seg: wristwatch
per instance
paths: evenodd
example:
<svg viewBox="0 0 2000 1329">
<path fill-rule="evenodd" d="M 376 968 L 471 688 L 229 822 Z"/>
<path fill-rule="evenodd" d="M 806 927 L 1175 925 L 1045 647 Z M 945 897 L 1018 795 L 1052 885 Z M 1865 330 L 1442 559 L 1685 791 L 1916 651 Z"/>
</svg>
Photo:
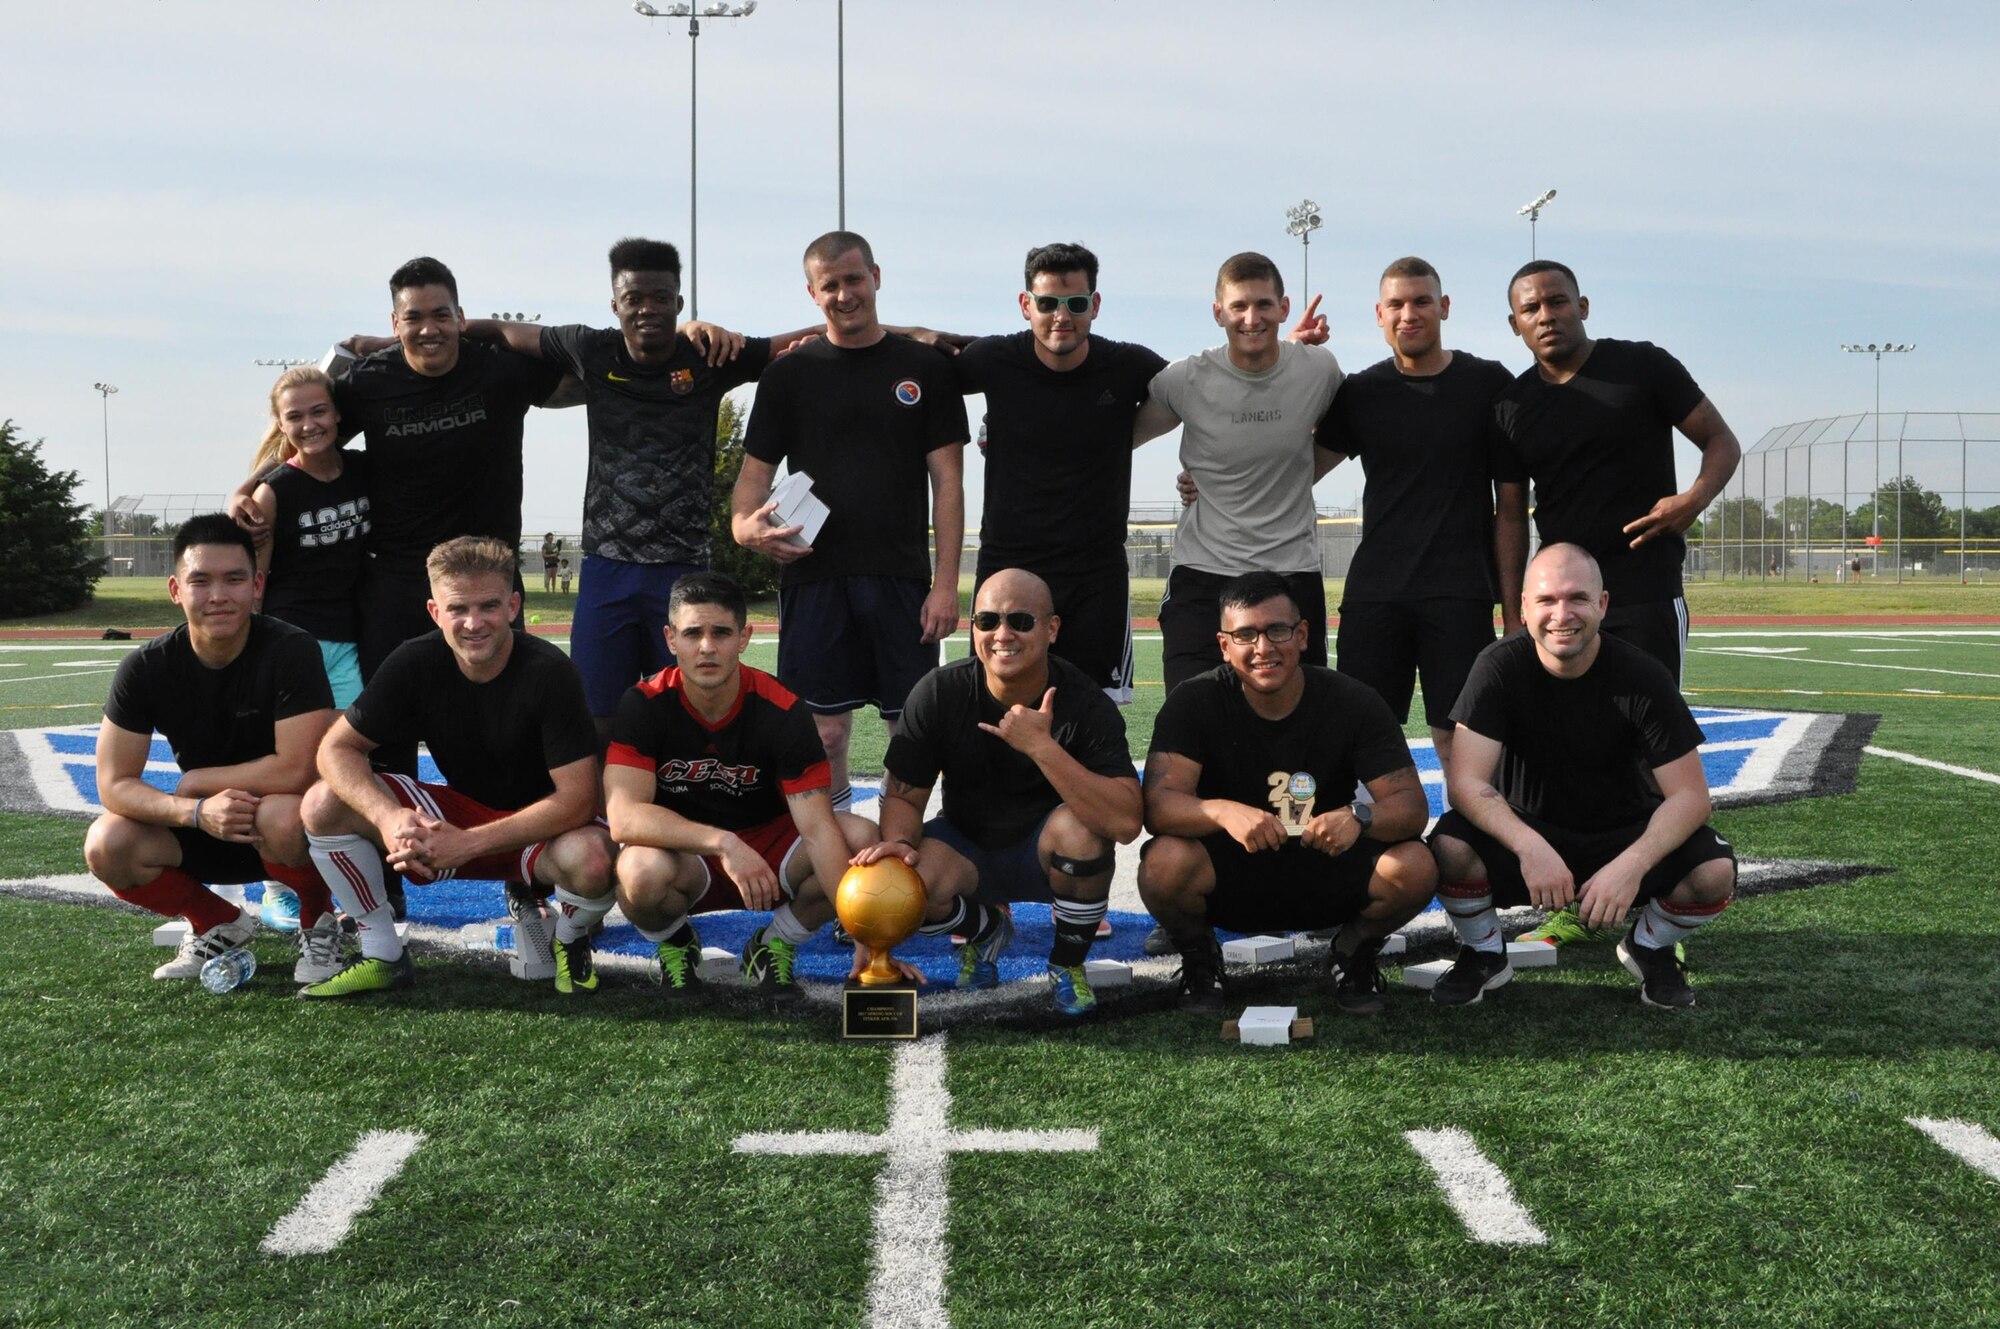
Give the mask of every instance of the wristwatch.
<svg viewBox="0 0 2000 1329">
<path fill-rule="evenodd" d="M 1349 805 L 1348 810 L 1361 828 L 1361 832 L 1364 836 L 1372 825 L 1373 817 L 1373 807 L 1370 803 L 1355 801 Z"/>
</svg>

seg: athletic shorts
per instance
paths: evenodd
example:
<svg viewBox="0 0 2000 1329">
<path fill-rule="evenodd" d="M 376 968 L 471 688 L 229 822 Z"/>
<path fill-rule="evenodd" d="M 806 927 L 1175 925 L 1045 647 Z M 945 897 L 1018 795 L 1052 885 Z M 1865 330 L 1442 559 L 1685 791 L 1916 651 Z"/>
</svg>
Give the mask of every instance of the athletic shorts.
<svg viewBox="0 0 2000 1329">
<path fill-rule="evenodd" d="M 788 876 L 792 859 L 804 843 L 790 815 L 782 815 L 771 821 L 734 833 L 774 871 L 779 881 L 781 899 L 791 900 L 795 893 Z M 718 856 L 702 856 L 700 860 L 707 874 L 707 887 L 689 911 L 695 913 L 748 909 L 740 887 L 729 874 Z"/>
<path fill-rule="evenodd" d="M 485 825 L 512 813 L 494 810 L 447 786 L 421 782 L 403 774 L 377 772 L 391 794 L 404 807 L 464 829 Z M 522 848 L 479 857 L 442 872 L 413 867 L 403 873 L 411 884 L 423 885 L 446 879 L 485 880 L 532 883 L 534 868 L 551 841 L 544 840 Z"/>
<path fill-rule="evenodd" d="M 571 633 L 571 658 L 582 676 L 591 715 L 601 718 L 613 717 L 623 693 L 640 680 L 675 664 L 665 640 L 671 590 L 681 576 L 706 570 L 696 565 L 669 564 L 649 565 L 591 555 L 583 559 Z"/>
<path fill-rule="evenodd" d="M 1050 586 L 1055 612 L 1061 620 L 1058 636 L 1049 651 L 1082 670 L 1118 705 L 1128 705 L 1133 699 L 1134 665 L 1129 578 L 1123 561 L 1104 570 L 1071 575 L 1031 569 Z M 980 564 L 976 586 L 1007 566 Z"/>
<path fill-rule="evenodd" d="M 167 827 L 181 848 L 180 870 L 204 885 L 259 883 L 269 876 L 257 847 L 251 845 L 221 840 L 193 827 Z"/>
<path fill-rule="evenodd" d="M 1660 662 L 1679 686 L 1683 679 L 1688 625 L 1688 615 L 1684 598 L 1620 606 L 1615 597 L 1603 620 L 1602 631 L 1640 648 Z"/>
<path fill-rule="evenodd" d="M 1522 815 L 1520 819 L 1550 843 L 1568 868 L 1579 891 L 1592 876 L 1638 840 L 1648 825 L 1643 821 L 1603 831 L 1587 832 L 1559 828 L 1539 819 Z M 1449 809 L 1438 821 L 1430 837 L 1449 836 L 1470 846 L 1486 867 L 1495 905 L 1503 908 L 1531 903 L 1517 856 L 1457 811 Z M 1725 858 L 1736 864 L 1734 848 L 1709 826 L 1703 825 L 1643 877 L 1633 904 L 1642 904 L 1667 893 L 1703 863 Z"/>
<path fill-rule="evenodd" d="M 357 647 L 353 642 L 322 641 L 318 643 L 324 667 L 332 689 L 334 708 L 342 712 L 359 696 L 362 686 Z"/>
<path fill-rule="evenodd" d="M 1415 600 L 1346 602 L 1340 605 L 1335 668 L 1375 689 L 1401 723 L 1408 720 L 1415 681 L 1421 676 L 1425 720 L 1433 729 L 1452 729 L 1450 714 L 1477 655 L 1494 640 L 1493 604 L 1469 599 L 1433 598 Z"/>
<path fill-rule="evenodd" d="M 1197 841 L 1207 851 L 1217 881 L 1207 903 L 1207 924 L 1228 931 L 1248 933 L 1322 929 L 1344 925 L 1367 908 L 1369 884 L 1380 856 L 1393 846 L 1365 838 L 1339 856 L 1330 856 L 1293 839 L 1280 849 L 1252 854 L 1226 833 L 1214 832 Z"/>
<path fill-rule="evenodd" d="M 1047 903 L 1053 899 L 1047 874 L 1040 865 L 1038 847 L 1046 817 L 1029 833 L 1013 844 L 992 850 L 981 849 L 950 821 L 939 815 L 923 824 L 925 837 L 948 846 L 970 862 L 977 874 L 978 886 L 974 897 L 982 903 L 995 904 L 1025 901 Z"/>
<path fill-rule="evenodd" d="M 913 685 L 938 665 L 938 645 L 922 643 L 921 609 L 929 588 L 914 581 L 882 576 L 846 576 L 799 584 L 781 589 L 778 679 L 816 714 L 842 714 L 872 703 L 886 719 L 897 718 Z"/>
<path fill-rule="evenodd" d="M 1221 622 L 1219 591 L 1238 574 L 1222 574 L 1177 566 L 1171 573 L 1159 610 L 1167 693 L 1179 684 L 1224 663 L 1216 637 Z M 1310 634 L 1301 659 L 1306 664 L 1327 664 L 1325 588 L 1318 570 L 1281 574 L 1301 611 Z"/>
</svg>

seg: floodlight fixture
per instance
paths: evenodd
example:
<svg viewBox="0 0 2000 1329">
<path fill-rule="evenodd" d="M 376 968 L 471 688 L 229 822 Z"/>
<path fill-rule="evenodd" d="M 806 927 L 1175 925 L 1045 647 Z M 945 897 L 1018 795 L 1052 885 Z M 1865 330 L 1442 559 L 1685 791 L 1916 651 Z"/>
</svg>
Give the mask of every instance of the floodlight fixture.
<svg viewBox="0 0 2000 1329">
<path fill-rule="evenodd" d="M 1322 226 L 1323 220 L 1320 205 L 1308 198 L 1287 210 L 1286 233 L 1299 239 L 1302 245 L 1302 257 L 1301 290 L 1304 297 L 1309 299 L 1311 292 L 1309 276 L 1309 249 L 1311 233 Z"/>
<path fill-rule="evenodd" d="M 1842 343 L 1843 352 L 1872 354 L 1875 364 L 1875 400 L 1874 423 L 1875 483 L 1871 503 L 1874 557 L 1879 569 L 1880 537 L 1881 457 L 1880 453 L 1881 389 L 1881 361 L 1884 354 L 1908 353 L 1916 350 L 1916 343 L 1881 343 L 1855 344 Z M 1896 581 L 1900 585 L 1902 566 L 1902 487 L 1899 483 L 1897 494 L 1896 537 Z M 1902 476 L 1902 431 L 1898 430 L 1896 475 Z"/>
<path fill-rule="evenodd" d="M 1551 187 L 1535 199 L 1517 210 L 1517 215 L 1529 217 L 1531 225 L 1531 260 L 1538 257 L 1538 223 L 1540 211 L 1556 197 L 1557 190 Z"/>
<path fill-rule="evenodd" d="M 101 394 L 103 426 L 103 442 L 105 485 L 105 498 L 103 521 L 103 532 L 108 535 L 111 506 L 111 476 L 109 462 L 108 398 L 120 390 L 109 382 L 96 382 L 91 386 Z"/>
</svg>

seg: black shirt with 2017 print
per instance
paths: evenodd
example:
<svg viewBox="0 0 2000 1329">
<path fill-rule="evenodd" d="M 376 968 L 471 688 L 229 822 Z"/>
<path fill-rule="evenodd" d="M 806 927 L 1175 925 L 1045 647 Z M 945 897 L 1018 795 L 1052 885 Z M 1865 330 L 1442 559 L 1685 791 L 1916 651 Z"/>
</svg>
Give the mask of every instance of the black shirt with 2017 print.
<svg viewBox="0 0 2000 1329">
<path fill-rule="evenodd" d="M 425 743 L 446 783 L 491 809 L 514 812 L 554 792 L 551 771 L 598 753 L 598 740 L 577 670 L 559 648 L 521 632 L 514 632 L 510 658 L 498 677 L 481 683 L 465 677 L 441 632 L 434 631 L 402 643 L 387 658 L 346 713 L 349 724 L 362 736 L 381 746 Z"/>
<path fill-rule="evenodd" d="M 480 342 L 461 341 L 455 368 L 435 378 L 411 370 L 399 345 L 339 365 L 335 372 L 334 403 L 341 416 L 342 439 L 363 434 L 370 463 L 372 522 L 368 551 L 394 564 L 418 568 L 435 544 L 462 535 L 488 536 L 518 546 L 521 526 L 524 415 L 530 407 L 543 403 L 562 378 L 559 367 Z"/>
<path fill-rule="evenodd" d="M 183 772 L 252 762 L 276 753 L 275 728 L 278 722 L 317 710 L 332 710 L 333 698 L 317 644 L 309 634 L 293 626 L 262 615 L 252 615 L 242 651 L 222 669 L 208 668 L 196 655 L 185 624 L 147 642 L 119 663 L 103 712 L 112 724 L 133 733 L 163 735 Z"/>
<path fill-rule="evenodd" d="M 1036 357 L 1032 332 L 976 339 L 951 361 L 962 392 L 985 394 L 988 434 L 984 457 L 984 511 L 980 521 L 979 575 L 1010 567 L 1025 567 L 1057 575 L 1086 574 L 1108 566 L 1124 568 L 1132 463 L 1132 423 L 1165 359 L 1145 347 L 1092 336 L 1083 362 L 1067 372 L 1050 369 Z"/>
<path fill-rule="evenodd" d="M 1645 820 L 1662 801 L 1651 771 L 1696 750 L 1705 738 L 1671 676 L 1655 658 L 1621 640 L 1600 633 L 1601 651 L 1587 672 L 1573 680 L 1555 677 L 1541 665 L 1532 637 L 1518 632 L 1487 647 L 1476 661 L 1451 715 L 1454 722 L 1504 745 L 1497 787 L 1513 809 L 1568 830 L 1599 831 Z"/>
<path fill-rule="evenodd" d="M 1405 375 L 1390 358 L 1346 378 L 1318 425 L 1314 441 L 1333 452 L 1359 459 L 1364 469 L 1362 540 L 1353 557 L 1342 597 L 1349 602 L 1445 598 L 1493 601 L 1497 596 L 1493 540 L 1493 405 L 1515 380 L 1503 364 L 1455 351 L 1446 369 L 1432 376 Z"/>
<path fill-rule="evenodd" d="M 289 462 L 272 467 L 262 479 L 273 489 L 277 511 L 272 515 L 270 560 L 262 612 L 307 631 L 321 641 L 354 642 L 356 638 L 355 588 L 363 563 L 371 516 L 366 454 L 351 448 L 339 451 L 341 475 L 323 482 Z"/>
<path fill-rule="evenodd" d="M 1697 407 L 1705 395 L 1676 357 L 1650 343 L 1598 338 L 1581 368 L 1565 384 L 1550 383 L 1531 365 L 1495 405 L 1496 477 L 1508 481 L 1533 480 L 1536 527 L 1542 543 L 1568 542 L 1580 545 L 1598 559 L 1615 606 L 1672 600 L 1681 594 L 1685 540 L 1678 534 L 1657 536 L 1633 550 L 1624 526 L 1647 514 L 1658 500 L 1679 492 L 1674 459 L 1674 428 Z"/>
<path fill-rule="evenodd" d="M 708 564 L 710 556 L 711 497 L 718 404 L 729 389 L 758 379 L 772 359 L 769 339 L 748 338 L 735 360 L 713 368 L 686 337 L 677 337 L 671 355 L 660 364 L 642 365 L 632 360 L 621 331 L 566 324 L 541 330 L 541 355 L 579 378 L 585 393 L 589 447 L 582 530 L 583 553 L 641 564 Z"/>
<path fill-rule="evenodd" d="M 928 455 L 937 448 L 964 443 L 968 436 L 966 411 L 948 358 L 942 353 L 898 334 L 889 334 L 866 348 L 842 348 L 822 338 L 773 362 L 762 376 L 747 428 L 745 446 L 748 456 L 810 475 L 815 493 L 830 511 L 809 556 L 784 565 L 781 584 L 788 586 L 845 576 L 883 576 L 930 583 Z"/>
</svg>

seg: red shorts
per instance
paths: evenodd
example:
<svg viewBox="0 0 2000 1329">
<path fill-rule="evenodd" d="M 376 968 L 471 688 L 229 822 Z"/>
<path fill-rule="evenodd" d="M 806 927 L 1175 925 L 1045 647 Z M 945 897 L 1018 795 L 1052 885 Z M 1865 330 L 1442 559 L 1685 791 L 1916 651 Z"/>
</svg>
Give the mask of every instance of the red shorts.
<svg viewBox="0 0 2000 1329">
<path fill-rule="evenodd" d="M 492 809 L 447 786 L 421 782 L 401 774 L 377 772 L 389 791 L 402 806 L 465 830 L 490 823 L 512 813 Z M 404 873 L 407 880 L 418 885 L 454 878 L 532 883 L 534 868 L 549 841 L 541 841 L 518 850 L 483 856 L 434 874 L 415 866 Z"/>
<path fill-rule="evenodd" d="M 782 899 L 789 900 L 794 892 L 787 880 L 788 866 L 800 843 L 800 835 L 792 819 L 786 815 L 766 823 L 734 833 L 753 851 L 757 853 L 777 875 Z M 701 860 L 708 874 L 708 886 L 690 912 L 711 912 L 748 909 L 739 886 L 730 876 L 719 857 L 703 856 Z"/>
</svg>

